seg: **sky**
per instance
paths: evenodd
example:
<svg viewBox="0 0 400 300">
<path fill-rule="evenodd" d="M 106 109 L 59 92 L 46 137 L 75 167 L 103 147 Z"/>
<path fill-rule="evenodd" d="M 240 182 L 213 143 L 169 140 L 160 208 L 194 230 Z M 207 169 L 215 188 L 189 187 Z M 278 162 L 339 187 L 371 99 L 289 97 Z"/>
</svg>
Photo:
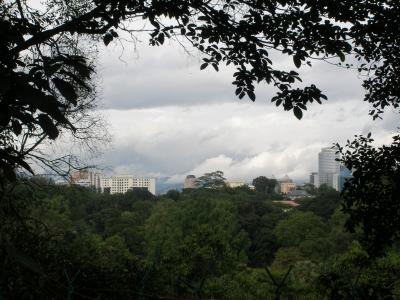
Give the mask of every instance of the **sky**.
<svg viewBox="0 0 400 300">
<path fill-rule="evenodd" d="M 187 174 L 201 175 L 216 170 L 223 171 L 227 179 L 249 181 L 260 175 L 282 177 L 286 174 L 299 183 L 308 181 L 309 173 L 317 170 L 317 159 L 320 149 L 338 142 L 342 144 L 356 135 L 372 132 L 377 144 L 388 143 L 399 124 L 395 113 L 389 110 L 382 120 L 373 121 L 368 112 L 370 106 L 362 101 L 364 92 L 361 86 L 361 80 L 355 72 L 316 61 L 311 69 L 304 65 L 300 70 L 304 85 L 314 83 L 328 96 L 329 100 L 322 104 L 312 104 L 301 120 L 297 120 L 291 112 L 286 112 L 270 102 L 275 92 L 274 88 L 262 84 L 255 87 L 257 99 L 254 103 L 245 97 L 241 100 L 234 96 L 233 70 L 221 65 L 219 73 L 211 69 L 200 71 L 201 57 L 196 51 L 187 51 L 177 43 L 167 42 L 163 47 L 151 47 L 143 36 L 143 42 L 121 44 L 113 42 L 107 47 L 101 45 L 98 60 L 98 91 L 99 111 L 107 121 L 112 138 L 112 145 L 106 147 L 98 162 L 102 168 L 113 174 L 129 174 L 158 177 L 167 177 L 170 184 L 182 183 Z M 274 65 L 289 70 L 295 68 L 290 58 L 273 55 Z"/>
</svg>

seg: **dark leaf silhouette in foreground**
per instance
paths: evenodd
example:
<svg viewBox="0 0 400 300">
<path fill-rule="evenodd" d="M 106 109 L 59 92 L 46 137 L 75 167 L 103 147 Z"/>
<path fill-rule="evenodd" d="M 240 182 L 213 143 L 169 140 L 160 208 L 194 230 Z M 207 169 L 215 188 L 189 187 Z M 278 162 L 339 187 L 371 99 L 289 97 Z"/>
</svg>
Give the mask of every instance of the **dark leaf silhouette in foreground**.
<svg viewBox="0 0 400 300">
<path fill-rule="evenodd" d="M 38 119 L 40 114 L 47 114 L 46 124 L 50 124 L 49 118 L 58 130 L 75 130 L 71 123 L 74 109 L 94 70 L 90 63 L 90 52 L 81 44 L 72 42 L 77 38 L 91 38 L 102 37 L 106 46 L 119 37 L 118 32 L 136 30 L 128 21 L 141 18 L 149 21 L 149 40 L 151 45 L 163 45 L 166 38 L 174 38 L 181 35 L 185 36 L 191 45 L 205 54 L 201 70 L 210 64 L 218 71 L 221 65 L 235 65 L 234 82 L 236 93 L 241 100 L 246 94 L 253 102 L 256 98 L 255 84 L 261 82 L 275 86 L 278 92 L 271 100 L 286 110 L 292 110 L 297 118 L 301 119 L 306 106 L 314 101 L 320 103 L 327 98 L 315 85 L 300 87 L 301 79 L 295 70 L 285 71 L 274 67 L 269 55 L 276 52 L 293 57 L 293 65 L 295 69 L 311 66 L 314 59 L 326 60 L 342 67 L 355 68 L 365 79 L 363 85 L 367 92 L 364 100 L 373 104 L 372 115 L 377 118 L 385 107 L 391 106 L 397 108 L 399 104 L 399 7 L 394 1 L 342 1 L 338 4 L 333 2 L 283 1 L 114 1 L 99 0 L 81 4 L 73 2 L 68 5 L 51 1 L 47 3 L 48 12 L 43 15 L 41 11 L 28 7 L 28 3 L 4 1 L 0 7 L 1 20 L 0 27 L 0 92 L 1 124 L 0 133 L 5 147 L 18 143 L 16 138 L 28 130 L 37 134 L 40 127 L 51 139 L 56 136 L 55 130 Z M 22 166 L 10 160 L 10 155 L 24 160 L 28 153 L 8 151 L 9 156 L 1 156 L 1 164 L 13 168 Z M 357 63 L 344 64 L 347 55 L 351 55 Z"/>
</svg>

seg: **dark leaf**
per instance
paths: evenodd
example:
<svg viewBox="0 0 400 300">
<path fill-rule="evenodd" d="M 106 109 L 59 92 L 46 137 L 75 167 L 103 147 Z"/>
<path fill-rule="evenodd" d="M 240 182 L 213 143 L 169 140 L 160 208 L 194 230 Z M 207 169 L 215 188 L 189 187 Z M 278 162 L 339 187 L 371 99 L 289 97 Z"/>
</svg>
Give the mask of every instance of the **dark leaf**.
<svg viewBox="0 0 400 300">
<path fill-rule="evenodd" d="M 116 31 L 112 30 L 110 32 L 113 37 L 115 38 L 119 37 L 118 33 Z"/>
<path fill-rule="evenodd" d="M 294 55 L 296 56 L 293 56 L 293 61 L 296 67 L 299 68 L 301 67 L 301 61 L 298 56 Z"/>
<path fill-rule="evenodd" d="M 256 97 L 254 92 L 252 91 L 247 91 L 247 94 L 252 101 L 255 101 Z"/>
<path fill-rule="evenodd" d="M 204 63 L 200 66 L 200 70 L 201 70 L 205 69 L 208 65 L 208 63 Z"/>
<path fill-rule="evenodd" d="M 70 84 L 70 83 L 58 78 L 57 78 L 52 79 L 52 80 L 56 87 L 66 100 L 67 100 L 75 105 L 77 104 L 77 95 L 74 88 L 72 84 Z"/>
<path fill-rule="evenodd" d="M 12 120 L 12 124 L 13 132 L 17 135 L 21 134 L 22 128 L 21 124 L 16 120 Z"/>
<path fill-rule="evenodd" d="M 341 52 L 337 52 L 338 57 L 340 58 L 341 62 L 344 62 L 345 60 L 345 55 Z"/>
<path fill-rule="evenodd" d="M 74 74 L 68 71 L 63 70 L 59 72 L 68 76 L 81 86 L 83 88 L 84 88 L 89 91 L 91 90 L 90 86 L 89 86 L 80 78 Z"/>
<path fill-rule="evenodd" d="M 302 110 L 298 107 L 296 105 L 293 109 L 293 112 L 296 117 L 296 118 L 300 120 L 302 118 L 303 114 Z"/>
<path fill-rule="evenodd" d="M 59 132 L 53 122 L 48 115 L 44 114 L 41 114 L 38 116 L 39 124 L 43 130 L 49 137 L 49 138 L 54 140 L 55 139 L 58 137 Z"/>
<path fill-rule="evenodd" d="M 1 107 L 0 114 L 0 126 L 7 126 L 10 121 L 11 117 L 11 115 L 9 111 L 4 107 Z"/>
<path fill-rule="evenodd" d="M 160 33 L 158 37 L 158 40 L 161 45 L 164 43 L 165 35 L 162 33 Z"/>
<path fill-rule="evenodd" d="M 302 109 L 304 110 L 308 110 L 307 109 L 306 105 L 302 103 L 298 103 L 297 106 Z"/>
<path fill-rule="evenodd" d="M 103 37 L 103 41 L 106 46 L 113 40 L 113 35 L 109 33 L 106 33 Z"/>
</svg>

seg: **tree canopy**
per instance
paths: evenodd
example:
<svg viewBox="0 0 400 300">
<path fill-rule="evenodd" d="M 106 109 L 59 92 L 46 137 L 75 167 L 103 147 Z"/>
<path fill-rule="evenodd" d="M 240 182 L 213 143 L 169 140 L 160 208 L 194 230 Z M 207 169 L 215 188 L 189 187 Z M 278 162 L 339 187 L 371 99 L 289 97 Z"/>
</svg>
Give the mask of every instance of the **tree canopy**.
<svg viewBox="0 0 400 300">
<path fill-rule="evenodd" d="M 345 216 L 337 209 L 331 217 L 321 218 L 311 211 L 279 206 L 267 199 L 260 200 L 254 199 L 254 191 L 239 189 L 195 189 L 179 192 L 179 198 L 174 194 L 155 196 L 135 191 L 117 195 L 99 194 L 89 189 L 75 186 L 58 186 L 42 180 L 18 181 L 14 190 L 6 195 L 13 203 L 0 201 L 0 295 L 6 299 L 22 299 L 26 298 L 51 299 L 241 299 L 251 300 L 276 299 L 277 293 L 284 299 L 368 299 L 398 299 L 400 295 L 400 259 L 399 244 L 385 249 L 386 257 L 375 258 L 369 254 L 360 242 L 359 235 L 344 232 Z M 290 267 L 291 271 L 281 288 L 276 289 Z M 18 211 L 18 215 L 9 213 L 13 209 Z"/>
<path fill-rule="evenodd" d="M 278 183 L 276 179 L 270 179 L 264 176 L 260 176 L 253 179 L 252 184 L 255 187 L 256 191 L 260 192 L 264 194 L 273 194 Z"/>
<path fill-rule="evenodd" d="M 246 94 L 252 101 L 256 100 L 255 83 L 263 82 L 274 85 L 278 93 L 270 100 L 287 110 L 292 110 L 299 120 L 308 104 L 315 101 L 321 103 L 327 97 L 314 85 L 300 87 L 301 79 L 296 69 L 312 65 L 313 60 L 325 60 L 343 67 L 354 68 L 365 78 L 363 84 L 367 92 L 364 99 L 372 104 L 371 116 L 378 117 L 388 105 L 397 108 L 400 102 L 398 85 L 399 81 L 399 8 L 396 1 L 342 1 L 338 4 L 327 1 L 292 0 L 258 1 L 227 0 L 223 1 L 194 0 L 188 1 L 169 1 L 105 0 L 80 2 L 76 1 L 63 2 L 50 0 L 44 2 L 44 10 L 29 7 L 29 1 L 3 1 L 0 6 L 1 23 L 0 28 L 0 59 L 1 77 L 0 102 L 1 112 L 0 123 L 1 151 L 0 161 L 3 172 L 12 180 L 14 167 L 21 167 L 32 172 L 28 159 L 32 149 L 20 140 L 34 139 L 39 144 L 48 138 L 56 139 L 60 130 L 76 132 L 75 122 L 78 113 L 88 107 L 84 99 L 91 90 L 90 79 L 94 69 L 91 63 L 87 39 L 102 40 L 106 46 L 123 31 L 133 34 L 139 30 L 133 21 L 139 19 L 146 20 L 150 45 L 161 45 L 169 38 L 183 37 L 194 47 L 204 54 L 202 69 L 210 66 L 217 70 L 224 64 L 235 66 L 234 81 L 236 95 L 242 99 Z M 276 69 L 270 57 L 274 51 L 293 58 L 293 70 Z M 347 55 L 351 55 L 354 59 L 345 64 Z"/>
<path fill-rule="evenodd" d="M 224 174 L 222 171 L 213 171 L 215 172 L 206 173 L 198 178 L 196 180 L 196 186 L 201 188 L 205 188 L 212 189 L 221 188 L 226 186 L 225 182 L 226 178 L 223 178 Z"/>
<path fill-rule="evenodd" d="M 369 136 L 359 136 L 353 141 L 348 143 L 346 153 L 341 146 L 342 156 L 342 160 L 349 168 L 354 170 L 352 178 L 345 182 L 344 190 L 343 194 L 345 199 L 343 203 L 343 211 L 349 215 L 349 219 L 347 223 L 347 228 L 353 232 L 360 225 L 365 233 L 364 241 L 368 246 L 369 253 L 382 253 L 387 245 L 391 245 L 400 235 L 400 136 L 393 137 L 393 144 L 376 148 L 372 146 L 373 139 Z"/>
<path fill-rule="evenodd" d="M 118 0 L 65 1 L 46 0 L 41 8 L 30 7 L 29 1 L 7 0 L 0 3 L 0 166 L 2 179 L 15 180 L 15 171 L 20 168 L 31 172 L 34 161 L 55 168 L 70 167 L 72 160 L 68 157 L 52 160 L 36 150 L 46 141 L 56 139 L 63 131 L 84 140 L 94 135 L 89 129 L 98 127 L 98 123 L 90 119 L 88 112 L 94 105 L 93 75 L 95 70 L 91 54 L 98 40 L 107 45 L 123 33 L 133 35 L 138 31 L 148 31 L 150 45 L 160 46 L 168 39 L 183 39 L 204 55 L 200 69 L 211 67 L 217 71 L 224 65 L 234 65 L 233 83 L 236 95 L 241 99 L 247 95 L 253 102 L 256 98 L 255 85 L 262 82 L 276 87 L 276 95 L 269 99 L 284 110 L 292 111 L 299 120 L 311 102 L 322 103 L 327 98 L 315 84 L 303 86 L 298 69 L 312 66 L 313 61 L 323 60 L 341 67 L 355 69 L 363 80 L 362 84 L 366 92 L 363 100 L 372 104 L 370 113 L 373 118 L 381 117 L 385 109 L 391 107 L 398 110 L 400 102 L 400 7 L 395 0 L 326 1 L 294 0 L 253 1 L 239 0 L 189 0 L 166 1 Z M 360 158 L 359 153 L 367 153 L 371 148 L 357 141 L 349 147 L 355 150 L 343 159 L 349 168 L 359 168 L 352 181 L 355 188 L 348 186 L 344 195 L 345 206 L 355 219 L 354 224 L 362 224 L 369 236 L 377 236 L 369 225 L 374 209 L 365 199 L 378 199 L 376 192 L 368 196 L 363 188 L 366 177 L 372 176 L 378 166 L 372 164 L 367 168 L 353 162 L 353 158 Z M 390 172 L 397 180 L 399 172 L 398 143 L 394 142 L 386 156 L 379 156 L 380 150 L 374 153 L 388 170 L 382 173 L 381 182 Z M 382 220 L 389 219 L 385 239 L 390 240 L 397 231 L 398 218 L 393 215 L 394 210 L 379 209 L 375 212 L 381 214 Z M 293 66 L 287 70 L 275 67 L 271 55 L 276 53 L 293 58 Z M 395 203 L 399 198 L 386 195 L 385 202 L 373 202 L 380 206 L 399 208 Z M 146 23 L 146 27 L 137 27 L 136 19 Z"/>
</svg>

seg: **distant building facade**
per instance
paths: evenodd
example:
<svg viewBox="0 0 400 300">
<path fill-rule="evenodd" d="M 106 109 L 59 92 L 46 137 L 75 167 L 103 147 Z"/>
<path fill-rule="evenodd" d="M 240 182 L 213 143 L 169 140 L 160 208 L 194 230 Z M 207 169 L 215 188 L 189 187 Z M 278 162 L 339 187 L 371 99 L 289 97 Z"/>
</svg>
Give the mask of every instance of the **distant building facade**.
<svg viewBox="0 0 400 300">
<path fill-rule="evenodd" d="M 292 200 L 300 198 L 303 198 L 310 197 L 310 196 L 307 191 L 306 191 L 302 189 L 297 188 L 287 193 L 287 197 Z"/>
<path fill-rule="evenodd" d="M 118 175 L 114 176 L 102 178 L 101 189 L 102 193 L 119 194 L 123 194 L 130 190 L 137 188 L 144 188 L 154 195 L 155 195 L 156 184 L 155 183 L 155 178 L 138 177 L 131 175 Z"/>
<path fill-rule="evenodd" d="M 192 175 L 187 175 L 184 182 L 184 189 L 196 188 L 196 176 Z"/>
<path fill-rule="evenodd" d="M 318 185 L 315 185 L 318 187 L 324 184 L 333 188 L 339 192 L 339 182 L 340 166 L 340 162 L 336 160 L 340 158 L 336 148 L 326 147 L 321 149 L 321 151 L 318 156 Z"/>
<path fill-rule="evenodd" d="M 90 188 L 94 188 L 97 192 L 101 190 L 101 186 L 102 174 L 100 171 L 93 168 L 84 168 L 86 169 L 77 170 L 72 172 L 70 176 L 70 183 L 73 185 L 77 185 Z"/>
<path fill-rule="evenodd" d="M 246 185 L 246 183 L 241 181 L 226 181 L 225 183 L 227 184 L 225 185 L 231 188 L 236 188 L 241 187 Z"/>
<path fill-rule="evenodd" d="M 279 190 L 279 192 L 283 194 L 287 194 L 292 191 L 296 189 L 296 185 L 297 184 L 293 183 L 292 179 L 290 179 L 288 175 L 285 175 L 283 178 L 278 180 Z"/>
<path fill-rule="evenodd" d="M 292 191 L 296 189 L 296 184 L 292 182 L 283 182 L 281 183 L 280 184 L 280 192 L 283 194 L 287 194 Z"/>
<path fill-rule="evenodd" d="M 316 172 L 312 172 L 310 175 L 310 184 L 314 185 L 315 187 L 319 187 L 319 174 Z"/>
</svg>

